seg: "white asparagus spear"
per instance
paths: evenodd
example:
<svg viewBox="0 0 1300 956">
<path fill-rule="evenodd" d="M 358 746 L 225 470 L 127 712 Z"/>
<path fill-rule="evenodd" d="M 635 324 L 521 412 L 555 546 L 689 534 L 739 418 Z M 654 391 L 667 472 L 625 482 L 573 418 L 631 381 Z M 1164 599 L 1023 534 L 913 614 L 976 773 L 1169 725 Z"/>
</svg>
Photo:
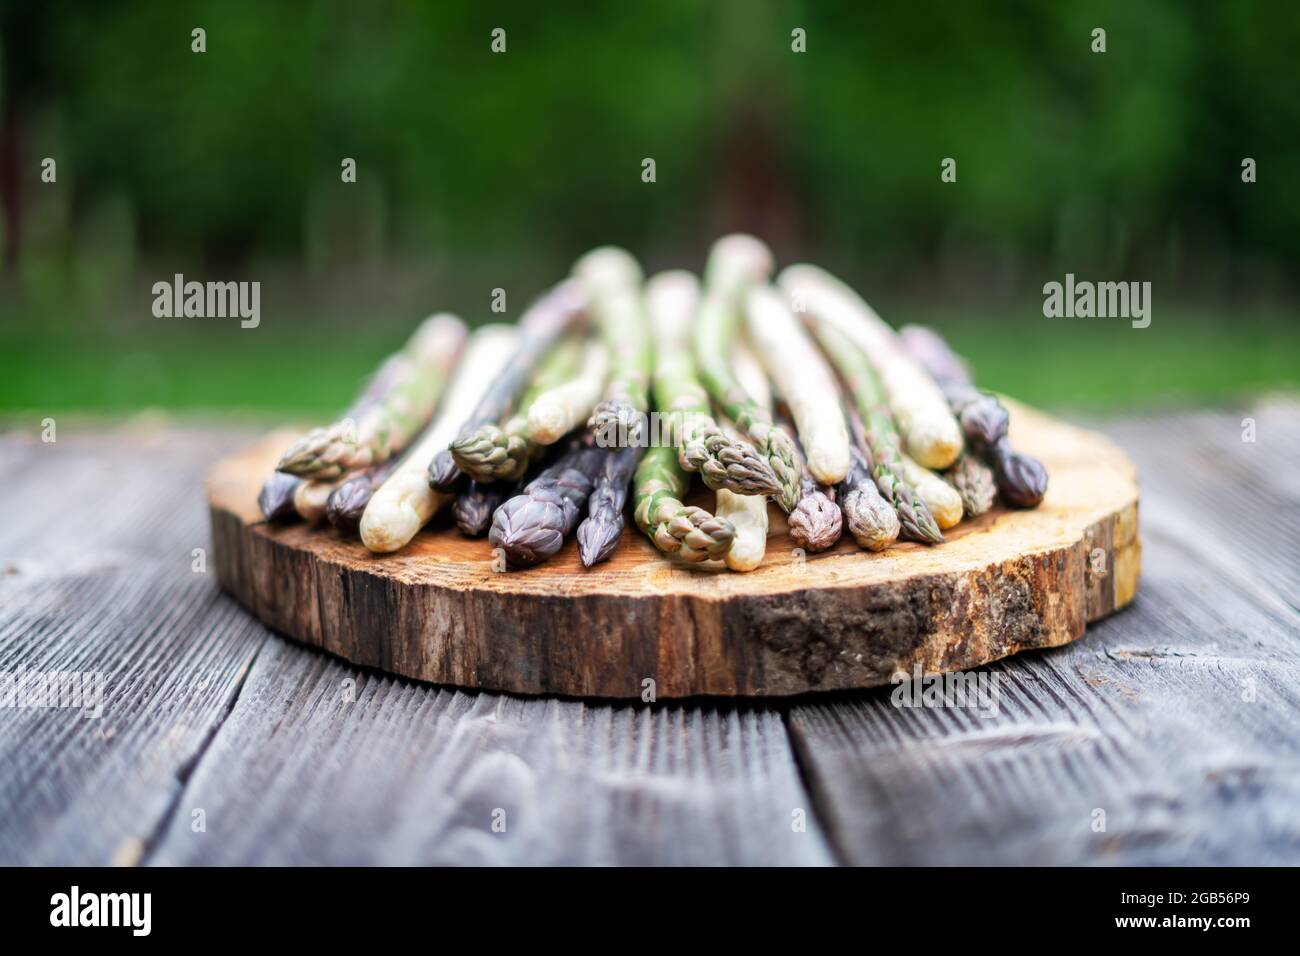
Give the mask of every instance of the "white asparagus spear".
<svg viewBox="0 0 1300 956">
<path fill-rule="evenodd" d="M 757 568 L 764 558 L 769 524 L 768 499 L 761 495 L 740 495 L 724 489 L 716 491 L 715 516 L 730 521 L 735 532 L 732 542 L 724 557 L 725 564 L 733 570 L 745 572 Z"/>
<path fill-rule="evenodd" d="M 474 333 L 445 394 L 434 421 L 419 443 L 373 495 L 362 516 L 360 530 L 362 541 L 371 552 L 388 553 L 404 547 L 436 512 L 453 500 L 454 496 L 430 489 L 427 470 L 429 462 L 435 453 L 446 448 L 478 404 L 483 395 L 501 373 L 518 346 L 518 330 L 511 325 L 486 325 Z"/>
<path fill-rule="evenodd" d="M 608 351 L 601 343 L 593 341 L 586 344 L 581 365 L 573 379 L 544 391 L 538 395 L 527 410 L 527 418 L 530 437 L 537 444 L 550 445 L 586 421 L 602 395 L 609 367 Z"/>
<path fill-rule="evenodd" d="M 893 416 L 907 451 L 917 462 L 928 468 L 941 469 L 949 467 L 961 453 L 963 445 L 962 432 L 937 384 L 899 345 L 896 334 L 852 288 L 817 266 L 803 264 L 787 267 L 779 276 L 778 283 L 790 298 L 795 312 L 806 311 L 835 326 L 863 349 L 879 374 Z"/>
<path fill-rule="evenodd" d="M 316 524 L 324 519 L 328 497 L 340 484 L 354 476 L 358 472 L 352 471 L 336 479 L 316 481 L 301 481 L 294 491 L 293 498 L 294 508 L 302 520 L 309 524 Z"/>
<path fill-rule="evenodd" d="M 723 560 L 730 569 L 743 572 L 752 570 L 759 566 L 765 554 L 769 525 L 768 501 L 765 496 L 739 495 L 724 488 L 716 492 L 715 515 L 730 520 L 736 532 Z M 765 409 L 770 409 L 772 404 L 772 391 L 766 373 L 752 351 L 743 342 L 738 342 L 733 352 L 733 365 L 737 379 L 752 399 Z M 730 423 L 723 421 L 722 427 L 734 438 L 736 433 Z"/>
<path fill-rule="evenodd" d="M 744 340 L 736 342 L 733 355 L 733 366 L 737 379 L 749 397 L 769 412 L 773 402 L 772 388 L 766 373 L 758 359 Z"/>
<path fill-rule="evenodd" d="M 945 530 L 959 524 L 963 515 L 963 507 L 960 494 L 937 474 L 923 467 L 908 455 L 901 455 L 903 480 L 912 485 L 933 516 L 940 529 Z"/>
<path fill-rule="evenodd" d="M 801 323 L 790 310 L 787 298 L 768 285 L 750 289 L 746 307 L 747 330 L 756 352 L 788 405 L 805 453 L 810 474 L 821 484 L 833 485 L 843 480 L 850 466 L 850 439 L 841 409 L 840 391 L 833 372 Z"/>
</svg>

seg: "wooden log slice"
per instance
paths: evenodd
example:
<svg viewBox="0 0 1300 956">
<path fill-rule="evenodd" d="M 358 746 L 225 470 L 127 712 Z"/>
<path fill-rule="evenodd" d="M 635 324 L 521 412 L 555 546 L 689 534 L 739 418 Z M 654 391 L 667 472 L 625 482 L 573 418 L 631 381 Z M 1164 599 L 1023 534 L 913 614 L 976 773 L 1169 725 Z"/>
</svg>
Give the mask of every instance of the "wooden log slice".
<svg viewBox="0 0 1300 956">
<path fill-rule="evenodd" d="M 267 525 L 255 505 L 258 490 L 293 434 L 274 434 L 218 465 L 207 485 L 219 583 L 272 628 L 358 664 L 437 683 L 520 693 L 626 698 L 694 696 L 777 696 L 887 684 L 897 672 L 941 672 L 972 668 L 1021 651 L 1060 645 L 1081 637 L 1086 625 L 1133 600 L 1139 578 L 1138 495 L 1134 467 L 1109 440 L 1011 403 L 1013 444 L 1045 461 L 1051 477 L 1046 501 L 1035 511 L 996 510 L 949 531 L 943 546 L 902 543 L 879 555 L 862 552 L 847 536 L 830 552 L 805 555 L 794 546 L 775 507 L 766 559 L 750 574 L 682 563 L 658 553 L 631 523 L 610 562 L 584 570 L 572 540 L 552 561 L 531 570 L 500 572 L 486 539 L 465 539 L 443 515 L 398 554 L 377 556 L 329 528 Z"/>
</svg>

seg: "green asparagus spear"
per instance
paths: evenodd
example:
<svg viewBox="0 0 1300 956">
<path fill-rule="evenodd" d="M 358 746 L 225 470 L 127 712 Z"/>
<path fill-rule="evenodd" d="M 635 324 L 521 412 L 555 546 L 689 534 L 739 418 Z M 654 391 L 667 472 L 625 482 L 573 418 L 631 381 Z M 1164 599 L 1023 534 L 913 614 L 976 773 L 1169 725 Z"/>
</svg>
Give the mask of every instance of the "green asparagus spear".
<svg viewBox="0 0 1300 956">
<path fill-rule="evenodd" d="M 542 295 L 526 311 L 519 322 L 520 342 L 514 355 L 465 423 L 453 445 L 470 438 L 480 426 L 501 424 L 517 408 L 518 402 L 540 362 L 567 333 L 576 328 L 584 316 L 585 298 L 580 288 L 573 282 L 563 282 Z M 429 484 L 435 490 L 446 493 L 457 490 L 465 475 L 451 449 L 436 453 L 429 465 Z"/>
<path fill-rule="evenodd" d="M 526 391 L 517 408 L 502 424 L 484 423 L 469 435 L 459 437 L 451 444 L 451 452 L 457 464 L 474 482 L 516 481 L 522 478 L 530 463 L 540 455 L 542 446 L 533 441 L 529 428 L 528 412 L 533 400 L 540 394 L 570 379 L 578 367 L 582 354 L 582 343 L 576 336 L 569 336 L 559 341 L 540 359 Z"/>
<path fill-rule="evenodd" d="M 602 247 L 587 254 L 575 265 L 574 274 L 584 285 L 591 299 L 591 309 L 614 361 L 604 400 L 596 408 L 588 424 L 603 447 L 642 444 L 642 430 L 648 399 L 647 389 L 652 353 L 640 286 L 642 277 L 639 265 L 628 253 L 613 247 Z M 777 484 L 766 463 L 749 444 L 726 435 L 707 411 L 683 420 L 687 431 L 680 438 L 679 461 L 688 471 L 699 471 L 709 489 L 723 488 L 744 494 L 773 494 Z M 676 371 L 684 377 L 694 377 L 694 370 L 682 355 L 683 363 Z"/>
<path fill-rule="evenodd" d="M 468 335 L 464 323 L 454 316 L 443 314 L 431 317 L 422 323 L 400 354 L 387 361 L 353 412 L 329 427 L 310 432 L 285 453 L 277 470 L 318 481 L 332 480 L 349 471 L 377 465 L 404 449 L 431 418 L 438 398 Z"/>
<path fill-rule="evenodd" d="M 678 554 L 686 560 L 694 562 L 723 557 L 729 549 L 735 533 L 730 523 L 697 507 L 684 505 L 681 499 L 688 487 L 688 474 L 679 466 L 674 449 L 666 445 L 648 449 L 637 467 L 633 481 L 636 523 L 662 552 Z"/>
<path fill-rule="evenodd" d="M 732 347 L 742 320 L 745 297 L 750 287 L 771 273 L 771 258 L 765 247 L 752 237 L 728 236 L 718 241 L 711 252 L 706 272 L 705 294 L 697 315 L 694 337 L 694 350 L 701 380 L 722 411 L 753 444 L 760 457 L 766 460 L 779 486 L 773 497 L 788 514 L 797 504 L 800 475 L 792 438 L 774 423 L 770 414 L 750 398 L 737 380 L 731 363 Z"/>
<path fill-rule="evenodd" d="M 991 508 L 996 496 L 995 476 L 993 470 L 977 456 L 965 451 L 956 464 L 942 475 L 961 497 L 964 513 L 971 517 L 976 517 L 986 512 Z"/>
<path fill-rule="evenodd" d="M 641 292 L 642 271 L 634 256 L 622 249 L 606 245 L 591 251 L 578 260 L 572 273 L 588 294 L 592 317 L 611 358 L 610 372 L 602 399 L 593 412 L 587 424 L 603 447 L 612 447 L 617 444 L 640 445 L 649 401 L 649 384 L 652 360 L 649 335 Z M 623 436 L 621 441 L 612 440 L 615 436 Z"/>
<path fill-rule="evenodd" d="M 690 475 L 680 464 L 674 442 L 662 442 L 644 453 L 633 477 L 634 516 L 638 526 L 664 553 L 675 553 L 692 562 L 725 556 L 736 533 L 730 523 L 699 508 L 686 506 L 681 500 L 689 485 Z M 681 435 L 686 415 L 709 415 L 708 399 L 691 373 L 689 334 L 691 307 L 697 295 L 697 282 L 688 272 L 668 272 L 655 277 L 647 284 L 647 301 L 654 337 L 654 399 L 660 417 L 670 434 Z"/>
<path fill-rule="evenodd" d="M 869 456 L 873 475 L 880 492 L 897 510 L 902 532 L 909 539 L 927 543 L 942 543 L 943 535 L 922 499 L 902 478 L 901 442 L 887 407 L 883 390 L 871 364 L 860 348 L 835 326 L 808 316 L 812 331 L 838 372 L 853 403 L 850 421 L 859 433 L 855 436 Z"/>
</svg>

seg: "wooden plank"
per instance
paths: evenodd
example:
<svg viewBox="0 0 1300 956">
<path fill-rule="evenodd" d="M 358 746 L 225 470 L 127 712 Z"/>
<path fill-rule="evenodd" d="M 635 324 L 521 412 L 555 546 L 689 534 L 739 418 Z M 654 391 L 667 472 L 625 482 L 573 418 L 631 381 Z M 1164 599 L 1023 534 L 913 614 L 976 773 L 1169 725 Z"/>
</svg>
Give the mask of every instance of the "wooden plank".
<svg viewBox="0 0 1300 956">
<path fill-rule="evenodd" d="M 1001 678 L 997 715 L 985 720 L 969 708 L 895 708 L 889 691 L 795 707 L 788 716 L 791 732 L 834 843 L 855 863 L 1252 864 L 1300 862 L 1300 650 L 1295 643 L 1300 617 L 1278 591 L 1295 568 L 1250 574 L 1255 546 L 1284 557 L 1287 522 L 1267 523 L 1270 487 L 1250 457 L 1257 449 L 1234 447 L 1221 433 L 1230 416 L 1192 414 L 1112 429 L 1137 460 L 1143 488 L 1142 523 L 1145 551 L 1142 591 L 1134 607 L 1100 624 L 1074 645 L 1007 661 L 988 669 Z M 1217 467 L 1200 467 L 1197 449 L 1213 449 Z M 1287 467 L 1295 470 L 1300 444 L 1291 443 Z M 1105 831 L 1094 830 L 1104 811 Z"/>
<path fill-rule="evenodd" d="M 226 431 L 169 437 L 130 426 L 94 436 L 61 431 L 58 442 L 46 446 L 25 436 L 5 436 L 0 442 L 20 465 L 9 472 L 0 523 L 0 672 L 25 686 L 0 723 L 0 791 L 0 862 L 11 864 L 129 863 L 138 859 L 171 810 L 185 774 L 231 706 L 248 666 L 269 633 L 216 592 L 211 575 L 192 571 L 192 549 L 206 546 L 206 516 L 196 489 L 209 459 L 232 439 Z M 60 686 L 61 698 L 37 692 L 52 680 Z M 28 706 L 34 693 L 40 703 L 66 706 Z"/>
<path fill-rule="evenodd" d="M 206 464 L 243 437 L 234 432 L 132 430 L 93 437 L 63 430 L 55 447 L 25 437 L 0 439 L 9 492 L 0 509 L 0 670 L 109 670 L 108 710 L 97 721 L 70 710 L 12 710 L 0 724 L 0 862 L 806 862 L 828 862 L 827 834 L 810 815 L 807 833 L 790 831 L 790 811 L 819 809 L 841 856 L 856 862 L 1293 863 L 1300 845 L 1300 706 L 1293 550 L 1298 482 L 1296 405 L 1283 401 L 1255 409 L 1258 442 L 1240 449 L 1240 413 L 1188 413 L 1104 425 L 1138 460 L 1143 488 L 1144 581 L 1138 603 L 1070 646 L 992 667 L 1005 676 L 997 717 L 985 721 L 972 711 L 893 709 L 889 689 L 798 704 L 788 719 L 812 793 L 802 787 L 775 713 L 766 710 L 663 705 L 615 707 L 465 694 L 380 677 L 273 638 L 190 571 L 191 549 L 207 542 L 199 485 Z M 491 832 L 491 809 L 506 810 L 506 833 Z M 355 704 L 339 696 L 347 678 L 357 681 Z M 1106 832 L 1093 832 L 1094 809 L 1106 810 Z M 192 830 L 197 808 L 206 809 L 206 833 Z"/>
<path fill-rule="evenodd" d="M 54 447 L 6 439 L 5 448 L 23 446 L 22 481 L 7 500 L 35 502 L 4 516 L 0 553 L 6 567 L 0 648 L 4 669 L 104 671 L 107 681 L 104 716 L 95 721 L 66 710 L 26 710 L 0 726 L 0 759 L 18 772 L 4 776 L 0 796 L 10 811 L 0 822 L 3 861 L 30 863 L 170 861 L 500 861 L 829 862 L 828 850 L 812 818 L 803 833 L 792 829 L 793 811 L 810 812 L 778 714 L 752 710 L 586 707 L 580 703 L 467 696 L 356 672 L 322 656 L 275 639 L 246 691 L 243 682 L 268 633 L 190 569 L 191 549 L 207 544 L 197 475 L 230 436 L 186 431 L 127 435 L 120 431 L 100 436 L 65 434 Z M 358 682 L 357 702 L 332 716 L 333 692 L 349 678 Z M 194 842 L 192 793 L 208 808 L 208 841 Z M 492 834 L 490 811 L 499 805 L 507 812 L 505 834 Z M 252 778 L 243 794 L 225 782 Z M 228 733 L 216 733 L 230 714 Z"/>
<path fill-rule="evenodd" d="M 1179 519 L 1169 515 L 1170 522 L 1190 521 L 1187 542 L 1199 559 L 1234 566 L 1257 586 L 1269 588 L 1292 607 L 1300 611 L 1300 401 L 1282 395 L 1242 411 L 1198 411 L 1121 421 L 1108 431 L 1140 464 L 1144 517 L 1148 507 L 1178 508 Z M 1245 419 L 1254 422 L 1254 441 L 1243 441 Z"/>
<path fill-rule="evenodd" d="M 162 864 L 823 864 L 832 861 L 797 772 L 780 716 L 775 711 L 694 705 L 591 706 L 576 701 L 473 694 L 420 685 L 357 668 L 279 640 L 261 653 L 235 706 L 177 802 L 176 814 L 148 862 Z M 804 833 L 794 830 L 799 810 L 807 821 Z M 504 821 L 504 832 L 493 831 L 494 820 Z"/>
</svg>

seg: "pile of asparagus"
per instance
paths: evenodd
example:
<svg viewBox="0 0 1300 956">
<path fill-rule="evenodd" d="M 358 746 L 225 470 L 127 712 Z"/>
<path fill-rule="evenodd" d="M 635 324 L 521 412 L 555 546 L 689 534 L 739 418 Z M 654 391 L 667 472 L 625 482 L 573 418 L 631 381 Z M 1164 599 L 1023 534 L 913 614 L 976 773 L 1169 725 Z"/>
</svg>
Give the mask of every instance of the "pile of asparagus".
<svg viewBox="0 0 1300 956">
<path fill-rule="evenodd" d="M 794 543 L 812 553 L 833 547 L 846 528 L 860 547 L 879 552 L 898 539 L 936 545 L 958 521 L 988 512 L 998 495 L 1012 508 L 1036 507 L 1046 492 L 1044 466 L 1008 444 L 1008 412 L 996 397 L 975 387 L 968 369 L 937 333 L 922 327 L 890 328 L 850 287 L 814 265 L 793 265 L 775 277 L 772 253 L 755 237 L 733 234 L 714 243 L 701 280 L 688 271 L 667 271 L 646 280 L 636 260 L 624 250 L 604 246 L 579 259 L 568 278 L 534 301 L 515 326 L 491 324 L 470 332 L 457 317 L 441 313 L 424 321 L 401 351 L 388 358 L 340 421 L 306 434 L 286 450 L 258 500 L 268 520 L 327 521 L 378 554 L 400 550 L 441 510 L 449 507 L 462 533 L 487 537 L 512 568 L 534 565 L 557 553 L 572 535 L 587 568 L 608 558 L 620 542 L 627 510 L 657 549 L 690 562 L 721 561 L 738 572 L 757 568 L 765 555 L 771 499 L 785 514 Z M 685 503 L 695 475 L 715 494 L 713 512 Z"/>
</svg>

